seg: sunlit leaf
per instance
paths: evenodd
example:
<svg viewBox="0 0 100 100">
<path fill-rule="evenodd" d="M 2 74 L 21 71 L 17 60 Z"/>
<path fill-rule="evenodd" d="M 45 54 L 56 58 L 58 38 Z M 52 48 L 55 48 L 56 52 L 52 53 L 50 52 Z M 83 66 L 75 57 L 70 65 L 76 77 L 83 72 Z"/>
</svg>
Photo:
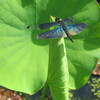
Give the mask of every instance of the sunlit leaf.
<svg viewBox="0 0 100 100">
<path fill-rule="evenodd" d="M 37 26 L 42 23 L 49 22 L 49 17 L 50 15 L 63 18 L 72 17 L 75 21 L 75 23 L 83 22 L 87 24 L 88 28 L 76 36 L 72 36 L 75 42 L 73 45 L 68 39 L 65 39 L 66 49 L 68 61 L 70 78 L 70 87 L 73 88 L 77 88 L 85 84 L 93 69 L 97 61 L 98 60 L 96 59 L 100 57 L 100 45 L 99 47 L 100 41 L 100 23 L 98 23 L 98 21 L 100 22 L 100 13 L 99 8 L 95 0 L 42 0 L 0 0 L 0 85 L 15 90 L 27 93 L 32 94 L 38 91 L 45 83 L 47 78 L 48 62 L 49 55 L 48 48 L 48 40 L 42 40 L 36 39 L 36 35 L 42 32 L 41 30 L 37 30 Z M 33 24 L 32 28 L 28 29 L 26 27 Z"/>
</svg>

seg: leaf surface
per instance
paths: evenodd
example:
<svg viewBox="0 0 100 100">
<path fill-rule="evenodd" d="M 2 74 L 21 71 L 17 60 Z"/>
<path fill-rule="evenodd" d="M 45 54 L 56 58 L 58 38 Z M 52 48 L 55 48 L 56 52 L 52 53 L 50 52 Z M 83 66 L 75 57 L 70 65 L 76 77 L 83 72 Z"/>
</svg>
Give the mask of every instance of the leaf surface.
<svg viewBox="0 0 100 100">
<path fill-rule="evenodd" d="M 60 17 L 63 19 L 68 17 L 72 17 L 75 21 L 75 23 L 79 23 L 82 22 L 87 24 L 88 28 L 76 36 L 72 36 L 75 42 L 73 45 L 68 39 L 65 39 L 66 49 L 68 60 L 70 79 L 70 87 L 72 88 L 76 88 L 80 87 L 85 84 L 93 69 L 96 64 L 97 60 L 100 56 L 100 45 L 99 47 L 100 41 L 100 22 L 100 17 L 100 13 L 99 8 L 95 1 L 96 0 L 83 0 L 85 1 L 77 0 L 43 0 L 45 1 L 39 0 L 0 0 L 0 85 L 15 90 L 27 93 L 32 94 L 38 91 L 45 83 L 47 78 L 48 68 L 48 54 L 49 56 L 48 47 L 48 40 L 40 40 L 36 39 L 36 35 L 42 32 L 41 30 L 37 30 L 37 26 L 42 23 L 49 22 L 49 15 Z M 30 25 L 34 25 L 31 27 L 34 29 L 28 29 L 26 28 Z"/>
</svg>

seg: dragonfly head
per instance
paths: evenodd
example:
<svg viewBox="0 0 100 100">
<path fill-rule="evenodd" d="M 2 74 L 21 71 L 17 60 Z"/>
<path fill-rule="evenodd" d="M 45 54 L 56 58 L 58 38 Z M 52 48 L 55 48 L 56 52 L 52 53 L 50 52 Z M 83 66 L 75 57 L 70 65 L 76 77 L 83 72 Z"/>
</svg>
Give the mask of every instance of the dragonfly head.
<svg viewBox="0 0 100 100">
<path fill-rule="evenodd" d="M 57 17 L 55 19 L 56 22 L 60 22 L 61 20 L 61 18 Z"/>
</svg>

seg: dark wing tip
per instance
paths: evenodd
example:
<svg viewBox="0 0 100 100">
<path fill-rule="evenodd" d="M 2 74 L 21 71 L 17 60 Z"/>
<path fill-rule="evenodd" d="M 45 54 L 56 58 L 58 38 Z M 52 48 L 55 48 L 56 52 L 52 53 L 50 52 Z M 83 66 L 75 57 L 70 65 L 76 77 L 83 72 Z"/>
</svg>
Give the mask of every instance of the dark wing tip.
<svg viewBox="0 0 100 100">
<path fill-rule="evenodd" d="M 80 23 L 84 29 L 85 28 L 87 27 L 87 24 L 84 23 Z"/>
<path fill-rule="evenodd" d="M 36 39 L 42 39 L 42 37 L 38 35 L 40 35 L 39 33 L 36 37 Z"/>
<path fill-rule="evenodd" d="M 72 19 L 74 18 L 72 17 L 67 18 L 69 19 L 73 22 L 72 23 L 76 22 Z"/>
<path fill-rule="evenodd" d="M 37 34 L 36 39 L 39 39 L 39 36 Z"/>
<path fill-rule="evenodd" d="M 39 27 L 40 29 L 44 29 L 45 28 L 43 24 L 40 24 Z"/>
<path fill-rule="evenodd" d="M 41 34 L 38 34 L 36 37 L 36 39 L 44 39 L 42 35 L 41 37 Z"/>
</svg>

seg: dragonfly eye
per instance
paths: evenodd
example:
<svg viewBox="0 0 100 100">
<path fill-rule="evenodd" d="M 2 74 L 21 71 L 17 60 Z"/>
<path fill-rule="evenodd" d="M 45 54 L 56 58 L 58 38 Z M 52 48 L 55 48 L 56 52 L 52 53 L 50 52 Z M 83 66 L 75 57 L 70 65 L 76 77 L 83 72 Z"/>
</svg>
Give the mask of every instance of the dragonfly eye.
<svg viewBox="0 0 100 100">
<path fill-rule="evenodd" d="M 55 20 L 57 22 L 61 21 L 59 20 L 61 19 L 57 17 Z"/>
</svg>

